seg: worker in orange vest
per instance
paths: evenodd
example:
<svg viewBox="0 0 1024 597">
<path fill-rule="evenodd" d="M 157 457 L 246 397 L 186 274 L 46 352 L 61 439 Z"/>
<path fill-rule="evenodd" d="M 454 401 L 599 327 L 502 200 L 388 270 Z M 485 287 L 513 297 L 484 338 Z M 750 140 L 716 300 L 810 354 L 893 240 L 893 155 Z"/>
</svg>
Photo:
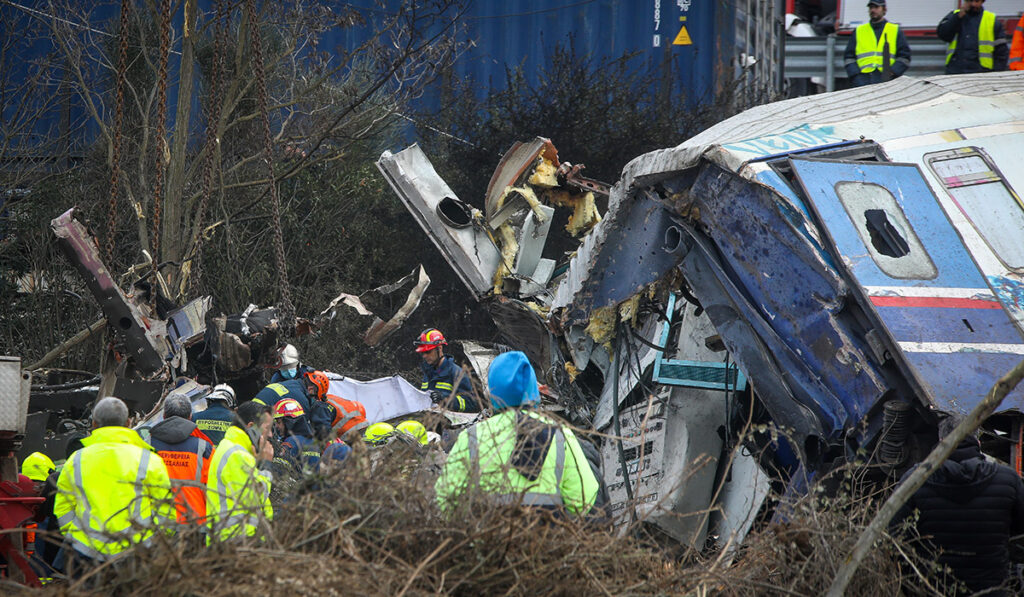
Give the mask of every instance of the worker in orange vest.
<svg viewBox="0 0 1024 597">
<path fill-rule="evenodd" d="M 365 406 L 359 402 L 348 400 L 329 393 L 330 381 L 326 374 L 320 371 L 306 372 L 304 377 L 305 389 L 313 404 L 319 402 L 318 407 L 326 406 L 328 411 L 332 412 L 331 430 L 327 439 L 344 438 L 350 432 L 359 432 L 367 426 Z"/>
<path fill-rule="evenodd" d="M 207 482 L 210 462 L 214 448 L 213 442 L 190 420 L 192 413 L 191 404 L 185 396 L 171 395 L 164 401 L 164 419 L 150 430 L 151 444 L 164 461 L 174 490 L 178 522 L 202 524 L 206 514 L 205 486 Z"/>
<path fill-rule="evenodd" d="M 1022 15 L 1016 26 L 1012 37 L 1011 48 L 1009 54 L 1009 60 L 1008 64 L 1009 70 L 1024 70 L 1024 15 Z"/>
</svg>

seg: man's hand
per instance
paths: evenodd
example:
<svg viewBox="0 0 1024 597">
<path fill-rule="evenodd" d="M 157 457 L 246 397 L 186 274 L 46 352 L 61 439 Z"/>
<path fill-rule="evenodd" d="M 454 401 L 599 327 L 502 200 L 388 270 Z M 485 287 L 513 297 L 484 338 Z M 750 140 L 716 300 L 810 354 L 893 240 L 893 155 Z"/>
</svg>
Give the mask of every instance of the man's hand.
<svg viewBox="0 0 1024 597">
<path fill-rule="evenodd" d="M 274 456 L 274 448 L 271 442 L 267 441 L 266 438 L 261 437 L 260 441 L 259 458 L 264 461 L 268 462 L 273 460 Z"/>
<path fill-rule="evenodd" d="M 437 404 L 441 402 L 447 398 L 445 394 L 437 390 L 431 390 L 429 393 L 432 404 Z"/>
</svg>

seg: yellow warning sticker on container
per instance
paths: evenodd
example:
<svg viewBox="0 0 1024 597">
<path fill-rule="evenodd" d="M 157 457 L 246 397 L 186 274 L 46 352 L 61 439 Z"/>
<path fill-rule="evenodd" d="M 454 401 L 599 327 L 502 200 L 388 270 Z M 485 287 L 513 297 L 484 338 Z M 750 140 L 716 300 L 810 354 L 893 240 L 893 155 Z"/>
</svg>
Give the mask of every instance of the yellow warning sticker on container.
<svg viewBox="0 0 1024 597">
<path fill-rule="evenodd" d="M 686 18 L 685 16 L 679 18 L 682 23 L 680 30 L 676 37 L 674 38 L 673 45 L 692 45 L 692 41 L 688 33 L 685 23 Z"/>
<path fill-rule="evenodd" d="M 689 35 L 685 25 L 683 25 L 674 40 L 672 45 L 692 45 L 692 41 Z"/>
</svg>

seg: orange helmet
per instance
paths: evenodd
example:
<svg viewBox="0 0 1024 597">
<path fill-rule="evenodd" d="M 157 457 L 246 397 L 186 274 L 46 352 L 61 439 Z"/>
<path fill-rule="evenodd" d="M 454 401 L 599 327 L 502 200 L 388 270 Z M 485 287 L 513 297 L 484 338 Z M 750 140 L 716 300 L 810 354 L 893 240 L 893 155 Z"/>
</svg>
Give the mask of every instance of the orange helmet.
<svg viewBox="0 0 1024 597">
<path fill-rule="evenodd" d="M 305 374 L 306 379 L 317 387 L 317 398 L 323 400 L 329 390 L 330 385 L 330 381 L 326 374 L 320 371 L 310 371 Z"/>
<path fill-rule="evenodd" d="M 443 334 L 437 329 L 431 328 L 425 330 L 420 334 L 419 338 L 415 343 L 416 347 L 416 352 L 421 353 L 430 351 L 442 345 L 447 345 L 447 342 Z"/>
<path fill-rule="evenodd" d="M 277 402 L 274 407 L 274 418 L 276 419 L 284 417 L 291 418 L 295 418 L 305 415 L 304 411 L 298 401 L 288 398 Z"/>
</svg>

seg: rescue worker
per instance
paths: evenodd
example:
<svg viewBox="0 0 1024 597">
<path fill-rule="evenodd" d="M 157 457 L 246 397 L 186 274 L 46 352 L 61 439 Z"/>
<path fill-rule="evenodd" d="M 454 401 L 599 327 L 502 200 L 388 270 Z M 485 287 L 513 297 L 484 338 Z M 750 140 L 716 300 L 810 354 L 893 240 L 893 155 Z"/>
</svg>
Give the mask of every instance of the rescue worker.
<svg viewBox="0 0 1024 597">
<path fill-rule="evenodd" d="M 259 467 L 268 466 L 274 457 L 271 435 L 272 418 L 270 407 L 251 400 L 239 406 L 236 418 L 215 450 L 210 465 L 210 472 L 206 493 L 207 511 L 208 541 L 220 541 L 257 535 L 260 519 L 272 520 L 273 508 L 270 501 L 272 475 Z"/>
<path fill-rule="evenodd" d="M 287 344 L 279 351 L 275 367 L 276 370 L 272 376 L 270 382 L 274 383 L 288 380 L 299 379 L 306 373 L 313 370 L 313 368 L 300 363 L 297 349 L 292 344 Z"/>
<path fill-rule="evenodd" d="M 581 516 L 589 514 L 601 486 L 572 430 L 531 408 L 540 402 L 538 383 L 533 369 L 524 353 L 514 351 L 500 354 L 491 364 L 488 376 L 493 416 L 468 428 L 459 435 L 435 484 L 436 497 L 442 510 L 450 512 L 465 499 L 467 491 L 478 490 L 498 504 L 538 507 Z"/>
<path fill-rule="evenodd" d="M 272 409 L 277 402 L 287 399 L 294 399 L 302 406 L 303 410 L 308 412 L 310 407 L 310 401 L 305 389 L 305 384 L 303 378 L 293 379 L 278 382 L 270 383 L 262 389 L 254 396 L 253 401 L 264 405 Z"/>
<path fill-rule="evenodd" d="M 52 460 L 45 454 L 41 452 L 33 452 L 25 458 L 22 464 L 21 473 L 33 481 L 40 484 L 45 484 L 48 477 L 56 468 Z"/>
<path fill-rule="evenodd" d="M 1009 70 L 1024 70 L 1024 15 L 1022 15 L 1015 28 L 1012 38 L 1011 46 L 1008 58 L 1008 66 Z"/>
<path fill-rule="evenodd" d="M 279 401 L 274 407 L 274 419 L 275 433 L 281 444 L 282 452 L 275 454 L 275 462 L 287 466 L 291 466 L 298 469 L 317 470 L 321 454 L 313 437 L 313 431 L 306 415 L 297 401 L 290 399 Z"/>
<path fill-rule="evenodd" d="M 425 446 L 429 443 L 428 433 L 424 425 L 418 421 L 409 419 L 409 420 L 403 421 L 396 426 L 396 431 L 402 432 L 411 437 L 421 445 Z"/>
<path fill-rule="evenodd" d="M 45 557 L 46 546 L 45 537 L 46 532 L 57 527 L 52 515 L 54 487 L 48 486 L 47 480 L 56 468 L 51 458 L 42 452 L 33 452 L 25 458 L 22 464 L 21 475 L 31 480 L 35 494 L 46 499 L 43 505 L 37 508 L 34 521 L 24 525 L 27 530 L 24 537 L 24 552 L 42 582 L 53 576 Z"/>
<path fill-rule="evenodd" d="M 367 426 L 365 406 L 361 402 L 348 400 L 329 393 L 330 381 L 326 374 L 320 371 L 311 371 L 304 374 L 305 391 L 310 398 L 311 406 L 310 422 L 312 423 L 317 438 L 324 439 L 344 438 L 349 433 L 356 434 Z"/>
<path fill-rule="evenodd" d="M 445 337 L 439 330 L 431 328 L 423 331 L 415 343 L 417 352 L 422 356 L 421 368 L 423 375 L 420 390 L 430 393 L 432 401 L 436 404 L 440 403 L 445 409 L 461 412 L 479 412 L 481 409 L 474 396 L 474 392 L 468 375 L 457 365 L 452 357 L 444 355 L 443 347 L 447 345 Z M 456 379 L 458 384 L 455 390 Z"/>
<path fill-rule="evenodd" d="M 1007 70 L 1009 49 L 1003 25 L 993 13 L 983 9 L 984 0 L 962 0 L 961 8 L 947 14 L 937 26 L 936 33 L 941 40 L 948 42 L 945 74 L 959 74 L 1001 71 Z"/>
<path fill-rule="evenodd" d="M 378 422 L 367 427 L 364 434 L 364 442 L 369 445 L 374 446 L 382 446 L 387 444 L 393 436 L 395 429 L 391 424 L 384 422 Z"/>
<path fill-rule="evenodd" d="M 236 404 L 236 395 L 233 388 L 226 384 L 217 384 L 212 392 L 206 396 L 207 406 L 205 410 L 196 413 L 191 417 L 199 431 L 205 434 L 215 447 L 222 440 L 227 429 L 231 424 L 235 415 L 234 411 Z"/>
<path fill-rule="evenodd" d="M 126 405 L 117 397 L 105 397 L 95 405 L 92 415 L 92 434 L 82 440 L 83 448 L 75 452 L 64 465 L 58 478 L 54 512 L 65 538 L 65 547 L 75 553 L 67 553 L 82 562 L 102 562 L 110 559 L 135 545 L 147 543 L 159 528 L 169 528 L 175 517 L 170 479 L 163 460 L 131 429 L 126 427 L 129 415 Z"/>
<path fill-rule="evenodd" d="M 900 76 L 908 69 L 911 59 L 910 47 L 902 31 L 897 24 L 888 22 L 885 18 L 887 9 L 885 0 L 868 0 L 869 22 L 858 26 L 848 42 L 844 55 L 845 68 L 853 86 L 858 87 L 884 81 L 884 56 L 887 50 L 889 58 L 889 68 L 892 78 Z"/>
<path fill-rule="evenodd" d="M 171 395 L 166 398 L 163 410 L 164 418 L 150 430 L 150 443 L 164 461 L 175 493 L 175 506 L 178 523 L 201 523 L 206 514 L 205 488 L 214 444 L 191 420 L 191 403 L 185 396 Z"/>
</svg>

